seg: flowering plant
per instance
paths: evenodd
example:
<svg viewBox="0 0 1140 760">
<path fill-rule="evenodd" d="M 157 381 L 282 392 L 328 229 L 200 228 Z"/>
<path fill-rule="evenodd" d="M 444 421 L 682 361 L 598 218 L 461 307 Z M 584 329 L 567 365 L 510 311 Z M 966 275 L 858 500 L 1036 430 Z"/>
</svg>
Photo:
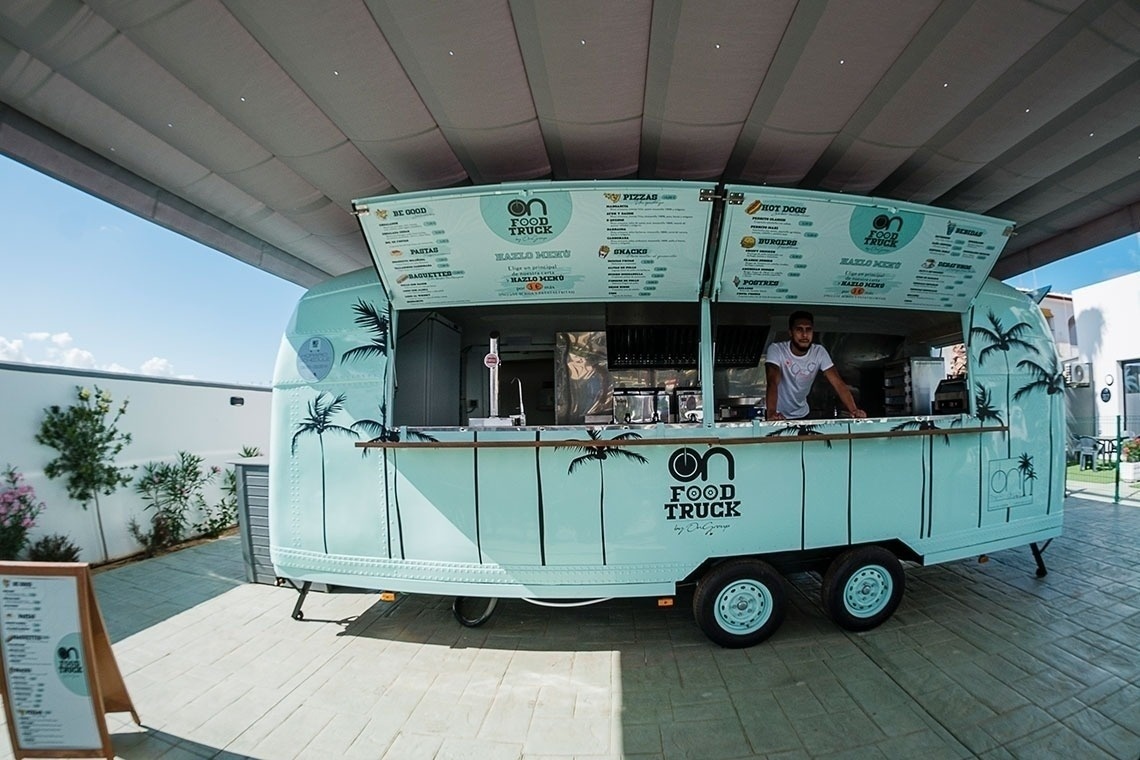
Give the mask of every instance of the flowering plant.
<svg viewBox="0 0 1140 760">
<path fill-rule="evenodd" d="M 23 481 L 23 474 L 9 464 L 4 472 L 3 482 L 0 486 L 0 560 L 14 560 L 27 543 L 27 534 L 29 529 L 34 527 L 36 518 L 45 506 L 43 502 L 37 501 L 34 489 Z"/>
<path fill-rule="evenodd" d="M 1140 462 L 1140 436 L 1123 442 L 1121 446 L 1122 458 L 1124 462 Z"/>
</svg>

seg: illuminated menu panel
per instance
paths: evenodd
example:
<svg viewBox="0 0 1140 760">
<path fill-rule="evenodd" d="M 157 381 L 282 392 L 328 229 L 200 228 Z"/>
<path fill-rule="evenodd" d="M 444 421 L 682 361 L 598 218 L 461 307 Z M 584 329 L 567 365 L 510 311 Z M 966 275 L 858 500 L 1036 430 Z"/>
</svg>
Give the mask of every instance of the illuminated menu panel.
<svg viewBox="0 0 1140 760">
<path fill-rule="evenodd" d="M 701 199 L 701 190 L 712 190 L 712 186 L 681 182 L 643 183 L 598 182 L 590 183 L 533 183 L 383 196 L 355 201 L 377 270 L 395 308 L 422 308 L 460 305 L 587 301 L 695 301 L 699 299 L 712 203 Z"/>
<path fill-rule="evenodd" d="M 715 300 L 727 302 L 801 302 L 807 304 L 834 304 L 964 312 L 984 283 L 1008 239 L 1011 222 L 976 215 L 880 199 L 763 187 L 727 186 L 732 202 L 726 205 L 716 267 Z"/>
</svg>

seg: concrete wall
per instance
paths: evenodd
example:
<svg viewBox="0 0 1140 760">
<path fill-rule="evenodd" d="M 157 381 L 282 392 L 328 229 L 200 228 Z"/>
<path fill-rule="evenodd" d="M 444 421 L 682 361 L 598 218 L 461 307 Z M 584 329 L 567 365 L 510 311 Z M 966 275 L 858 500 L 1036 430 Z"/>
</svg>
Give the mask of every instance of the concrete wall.
<svg viewBox="0 0 1140 760">
<path fill-rule="evenodd" d="M 1140 271 L 1082 288 L 1074 289 L 1073 298 L 1081 360 L 1092 364 L 1092 388 L 1099 434 L 1115 434 L 1116 416 L 1125 414 L 1125 385 L 1122 364 L 1140 360 Z M 1128 419 L 1125 426 L 1140 434 L 1140 394 L 1132 393 L 1127 397 Z M 1111 396 L 1107 402 L 1102 400 L 1101 395 L 1106 388 Z"/>
<path fill-rule="evenodd" d="M 114 409 L 126 398 L 130 402 L 119 428 L 133 436 L 132 442 L 121 452 L 118 466 L 142 465 L 152 461 L 174 461 L 181 450 L 204 457 L 204 466 L 224 467 L 237 457 L 243 446 L 255 446 L 268 453 L 271 392 L 268 388 L 235 386 L 0 362 L 0 465 L 11 464 L 21 470 L 46 506 L 30 536 L 32 541 L 46 534 L 64 533 L 82 550 L 81 561 L 96 563 L 135 554 L 142 548 L 129 534 L 127 525 L 132 518 L 148 526 L 150 513 L 143 510 L 144 503 L 131 484 L 98 499 L 109 557 L 104 557 L 93 507 L 86 511 L 68 497 L 63 478 L 48 479 L 42 471 L 57 451 L 35 442 L 46 408 L 56 404 L 64 408 L 76 402 L 75 386 L 98 387 L 112 393 Z M 220 475 L 204 495 L 211 505 L 220 497 Z M 242 398 L 242 405 L 231 405 L 231 397 Z"/>
</svg>

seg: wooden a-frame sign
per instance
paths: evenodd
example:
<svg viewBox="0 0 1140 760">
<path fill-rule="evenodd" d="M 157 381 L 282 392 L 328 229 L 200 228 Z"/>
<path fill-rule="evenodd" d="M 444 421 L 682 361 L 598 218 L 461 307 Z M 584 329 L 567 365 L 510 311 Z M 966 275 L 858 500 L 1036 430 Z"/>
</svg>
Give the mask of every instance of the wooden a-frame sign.
<svg viewBox="0 0 1140 760">
<path fill-rule="evenodd" d="M 88 563 L 0 562 L 0 685 L 14 758 L 115 757 L 104 717 L 107 712 L 130 712 L 136 724 L 140 723 L 117 664 L 93 589 Z"/>
</svg>

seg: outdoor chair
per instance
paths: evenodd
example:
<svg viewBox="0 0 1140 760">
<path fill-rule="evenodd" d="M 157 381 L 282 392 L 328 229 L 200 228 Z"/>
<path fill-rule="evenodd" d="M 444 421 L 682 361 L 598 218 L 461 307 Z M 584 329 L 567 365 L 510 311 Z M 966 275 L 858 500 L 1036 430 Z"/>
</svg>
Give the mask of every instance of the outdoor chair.
<svg viewBox="0 0 1140 760">
<path fill-rule="evenodd" d="M 1087 436 L 1081 436 L 1078 440 L 1078 447 L 1079 469 L 1082 470 L 1088 469 L 1095 470 L 1097 457 L 1099 450 L 1099 445 L 1095 438 Z"/>
</svg>

